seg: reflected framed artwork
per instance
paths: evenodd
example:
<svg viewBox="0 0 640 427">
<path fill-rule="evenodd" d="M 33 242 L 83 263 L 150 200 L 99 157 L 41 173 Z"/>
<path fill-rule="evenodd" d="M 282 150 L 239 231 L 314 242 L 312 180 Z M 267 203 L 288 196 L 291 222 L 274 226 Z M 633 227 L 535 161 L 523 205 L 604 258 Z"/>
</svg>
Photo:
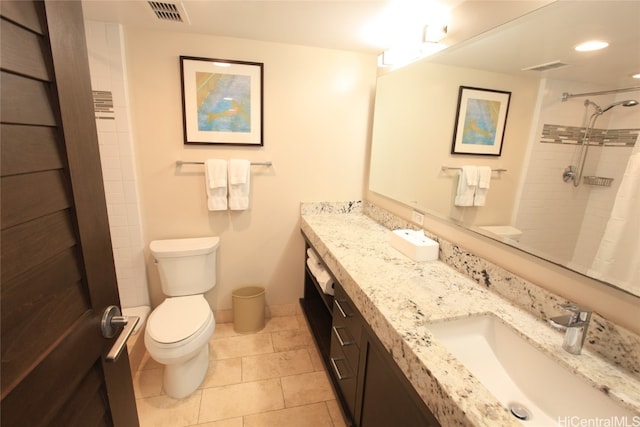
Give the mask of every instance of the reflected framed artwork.
<svg viewBox="0 0 640 427">
<path fill-rule="evenodd" d="M 180 56 L 180 65 L 182 89 L 184 144 L 204 144 L 249 145 L 263 146 L 263 63 L 249 62 L 221 59 L 215 59 Z"/>
<path fill-rule="evenodd" d="M 451 154 L 467 154 L 501 156 L 503 140 L 510 100 L 511 92 L 462 86 L 459 89 L 457 110 Z"/>
</svg>

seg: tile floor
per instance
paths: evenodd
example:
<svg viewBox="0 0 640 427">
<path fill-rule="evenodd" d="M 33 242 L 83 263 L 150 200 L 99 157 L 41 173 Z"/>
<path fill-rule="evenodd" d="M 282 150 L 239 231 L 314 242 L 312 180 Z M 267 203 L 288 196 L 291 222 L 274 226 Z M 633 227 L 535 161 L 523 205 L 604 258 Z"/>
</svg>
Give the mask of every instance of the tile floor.
<svg viewBox="0 0 640 427">
<path fill-rule="evenodd" d="M 179 400 L 168 397 L 162 389 L 162 366 L 145 355 L 138 371 L 133 377 L 139 418 L 141 427 L 183 427 L 188 426 L 211 427 L 256 427 L 263 426 L 284 427 L 293 426 L 298 427 L 345 426 L 343 417 L 304 317 L 300 315 L 268 318 L 264 330 L 254 334 L 241 335 L 234 332 L 232 323 L 217 324 L 210 345 L 210 362 L 209 371 L 201 387 L 189 397 Z"/>
</svg>

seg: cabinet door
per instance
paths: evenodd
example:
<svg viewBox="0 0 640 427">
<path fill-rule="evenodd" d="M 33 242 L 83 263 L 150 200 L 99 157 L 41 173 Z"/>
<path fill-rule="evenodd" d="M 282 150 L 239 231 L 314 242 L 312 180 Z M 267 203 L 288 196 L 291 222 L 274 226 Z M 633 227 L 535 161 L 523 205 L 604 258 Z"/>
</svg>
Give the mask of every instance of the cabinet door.
<svg viewBox="0 0 640 427">
<path fill-rule="evenodd" d="M 381 345 L 368 339 L 366 343 L 366 349 L 360 351 L 366 351 L 361 407 L 359 427 L 387 427 L 391 426 L 414 427 L 434 427 L 440 425 L 429 411 L 406 378 Z"/>
</svg>

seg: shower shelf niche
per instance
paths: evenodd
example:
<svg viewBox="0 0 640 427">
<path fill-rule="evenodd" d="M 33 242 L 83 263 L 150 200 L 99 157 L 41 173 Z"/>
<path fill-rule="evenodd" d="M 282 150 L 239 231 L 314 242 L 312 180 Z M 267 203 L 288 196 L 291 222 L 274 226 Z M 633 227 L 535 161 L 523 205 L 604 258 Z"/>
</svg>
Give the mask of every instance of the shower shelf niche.
<svg viewBox="0 0 640 427">
<path fill-rule="evenodd" d="M 583 179 L 584 184 L 588 185 L 601 186 L 607 187 L 611 186 L 611 184 L 613 180 L 613 178 L 602 177 L 596 176 L 584 176 Z"/>
</svg>

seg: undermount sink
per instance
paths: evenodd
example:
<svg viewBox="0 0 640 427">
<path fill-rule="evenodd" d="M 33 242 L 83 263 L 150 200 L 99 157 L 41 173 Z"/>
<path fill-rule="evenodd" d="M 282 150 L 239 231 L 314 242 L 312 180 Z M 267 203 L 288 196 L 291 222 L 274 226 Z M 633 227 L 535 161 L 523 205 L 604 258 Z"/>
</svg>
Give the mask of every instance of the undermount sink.
<svg viewBox="0 0 640 427">
<path fill-rule="evenodd" d="M 570 425 L 571 420 L 624 420 L 631 422 L 638 414 L 624 408 L 577 376 L 527 341 L 509 326 L 493 315 L 480 315 L 428 324 L 427 328 L 496 398 L 501 404 L 510 409 L 515 418 L 527 426 L 541 426 Z"/>
</svg>

